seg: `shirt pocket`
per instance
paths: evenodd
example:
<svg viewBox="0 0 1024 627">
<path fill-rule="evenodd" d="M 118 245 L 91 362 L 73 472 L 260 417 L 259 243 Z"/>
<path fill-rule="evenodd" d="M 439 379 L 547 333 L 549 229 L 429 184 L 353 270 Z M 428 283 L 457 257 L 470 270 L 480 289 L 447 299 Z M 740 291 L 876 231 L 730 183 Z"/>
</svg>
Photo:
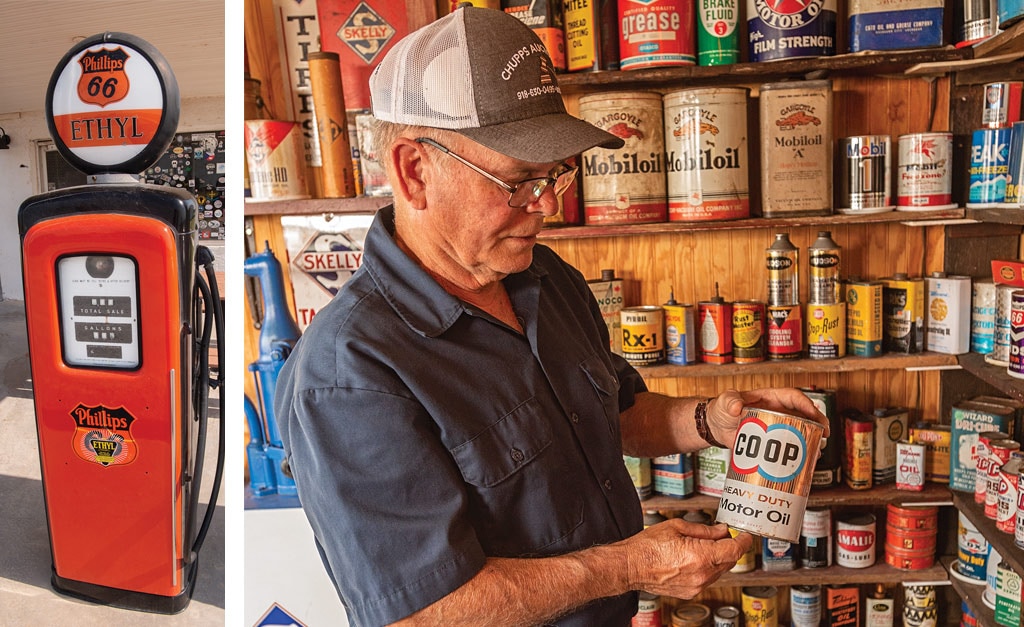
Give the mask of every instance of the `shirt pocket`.
<svg viewBox="0 0 1024 627">
<path fill-rule="evenodd" d="M 590 384 L 603 409 L 610 433 L 615 438 L 619 438 L 619 396 L 620 384 L 618 378 L 607 362 L 599 355 L 592 355 L 579 363 L 579 367 L 586 379 Z"/>
</svg>

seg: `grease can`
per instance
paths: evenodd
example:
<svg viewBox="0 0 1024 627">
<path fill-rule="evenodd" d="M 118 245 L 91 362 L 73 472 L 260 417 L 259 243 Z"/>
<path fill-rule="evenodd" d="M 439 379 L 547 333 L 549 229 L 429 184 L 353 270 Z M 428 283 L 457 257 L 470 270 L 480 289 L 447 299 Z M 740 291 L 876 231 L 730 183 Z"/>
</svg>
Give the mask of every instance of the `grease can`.
<svg viewBox="0 0 1024 627">
<path fill-rule="evenodd" d="M 724 300 L 718 292 L 718 285 L 716 281 L 715 288 L 715 296 L 708 301 L 701 301 L 698 305 L 698 315 L 700 327 L 700 351 L 702 361 L 710 363 L 721 364 L 730 363 L 732 359 L 732 305 Z"/>
<path fill-rule="evenodd" d="M 662 363 L 665 359 L 665 350 L 663 338 L 664 320 L 664 310 L 657 306 L 624 307 L 621 311 L 621 327 L 622 355 L 630 364 L 644 366 Z"/>
<path fill-rule="evenodd" d="M 865 568 L 875 564 L 876 520 L 874 514 L 852 514 L 837 519 L 836 526 L 836 565 L 848 568 Z"/>
<path fill-rule="evenodd" d="M 693 65 L 696 61 L 694 36 L 694 1 L 672 0 L 618 0 L 620 70 L 628 70 L 658 67 Z"/>
<path fill-rule="evenodd" d="M 765 326 L 766 310 L 765 303 L 758 301 L 737 301 L 733 303 L 732 320 L 732 333 L 734 362 L 739 363 L 753 363 L 765 361 Z"/>
<path fill-rule="evenodd" d="M 882 354 L 883 322 L 882 314 L 883 292 L 883 283 L 878 281 L 860 281 L 854 277 L 843 283 L 847 308 L 847 348 L 850 355 L 864 357 L 876 357 Z"/>
</svg>

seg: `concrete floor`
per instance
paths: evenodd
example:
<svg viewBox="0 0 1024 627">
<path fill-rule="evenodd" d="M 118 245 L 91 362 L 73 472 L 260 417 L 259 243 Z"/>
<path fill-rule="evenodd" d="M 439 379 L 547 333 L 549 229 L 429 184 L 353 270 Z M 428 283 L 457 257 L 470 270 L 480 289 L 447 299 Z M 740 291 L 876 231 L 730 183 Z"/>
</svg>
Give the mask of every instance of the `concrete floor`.
<svg viewBox="0 0 1024 627">
<path fill-rule="evenodd" d="M 201 553 L 195 592 L 191 602 L 183 612 L 172 616 L 151 614 L 99 606 L 57 594 L 50 585 L 51 561 L 40 474 L 23 301 L 0 301 L 0 627 L 33 627 L 48 625 L 83 627 L 116 624 L 139 626 L 224 626 L 224 491 L 222 487 L 210 529 Z M 217 448 L 217 399 L 214 395 L 211 399 L 211 416 L 200 507 L 201 516 L 206 507 L 205 498 L 213 481 Z"/>
</svg>

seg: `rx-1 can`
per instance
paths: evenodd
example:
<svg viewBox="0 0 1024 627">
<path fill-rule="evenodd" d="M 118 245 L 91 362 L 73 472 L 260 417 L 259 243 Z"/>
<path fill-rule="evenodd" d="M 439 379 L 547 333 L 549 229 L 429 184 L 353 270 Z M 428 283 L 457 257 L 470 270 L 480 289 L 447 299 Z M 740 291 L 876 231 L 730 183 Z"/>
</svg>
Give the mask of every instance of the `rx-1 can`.
<svg viewBox="0 0 1024 627">
<path fill-rule="evenodd" d="M 732 318 L 732 334 L 734 362 L 739 363 L 752 363 L 764 361 L 766 357 L 766 343 L 765 330 L 766 308 L 765 303 L 758 301 L 738 301 L 733 303 Z"/>
<path fill-rule="evenodd" d="M 1009 148 L 1011 141 L 1011 128 L 986 128 L 973 131 L 970 158 L 970 175 L 969 194 L 966 206 L 970 208 L 981 208 L 994 207 L 1005 201 L 1009 175 Z"/>
<path fill-rule="evenodd" d="M 904 440 L 897 443 L 897 457 L 896 486 L 898 490 L 923 491 L 925 478 L 925 445 Z"/>
<path fill-rule="evenodd" d="M 875 563 L 876 521 L 874 514 L 854 514 L 838 518 L 836 524 L 836 565 L 848 568 L 865 568 L 871 566 Z"/>
<path fill-rule="evenodd" d="M 700 327 L 700 352 L 702 361 L 710 363 L 721 364 L 729 363 L 733 360 L 732 349 L 732 305 L 724 300 L 718 293 L 718 286 L 716 282 L 716 295 L 708 301 L 702 301 L 698 303 L 698 315 Z"/>
<path fill-rule="evenodd" d="M 883 320 L 882 315 L 883 293 L 883 283 L 878 281 L 870 282 L 851 279 L 843 283 L 847 308 L 847 347 L 849 355 L 863 357 L 876 357 L 881 355 L 883 342 Z"/>
<path fill-rule="evenodd" d="M 665 350 L 663 338 L 664 320 L 664 310 L 657 306 L 640 306 L 621 309 L 622 339 L 622 354 L 626 361 L 633 365 L 653 365 L 661 363 L 665 360 Z"/>
<path fill-rule="evenodd" d="M 801 530 L 800 547 L 800 565 L 804 568 L 824 568 L 832 565 L 832 533 L 831 510 L 826 507 L 822 508 L 808 508 L 805 512 Z"/>
<path fill-rule="evenodd" d="M 845 436 L 844 479 L 848 487 L 855 490 L 863 490 L 872 488 L 873 452 L 873 438 L 874 422 L 870 417 L 864 416 L 858 411 L 850 409 L 844 412 Z"/>
<path fill-rule="evenodd" d="M 767 305 L 772 306 L 790 306 L 799 304 L 799 250 L 790 241 L 788 233 L 777 233 L 774 241 L 766 250 L 766 266 L 768 273 L 768 298 Z"/>
<path fill-rule="evenodd" d="M 840 171 L 837 211 L 844 214 L 870 214 L 890 211 L 895 208 L 892 197 L 890 178 L 891 164 L 891 138 L 887 135 L 866 135 L 840 139 L 839 148 Z"/>
<path fill-rule="evenodd" d="M 822 616 L 821 585 L 797 585 L 790 587 L 790 610 L 792 627 L 819 627 Z"/>
<path fill-rule="evenodd" d="M 817 239 L 808 248 L 809 282 L 809 295 L 808 302 L 815 304 L 837 304 L 842 302 L 840 278 L 841 247 L 833 240 L 830 231 L 819 231 Z"/>
<path fill-rule="evenodd" d="M 676 365 L 684 365 L 696 362 L 696 330 L 694 310 L 694 306 L 690 304 L 681 304 L 674 300 L 674 294 L 670 293 L 670 298 L 664 305 L 666 354 L 667 362 Z"/>
<path fill-rule="evenodd" d="M 768 344 L 768 359 L 773 360 L 783 360 L 800 358 L 803 347 L 803 333 L 801 317 L 801 305 L 767 306 L 768 318 L 767 330 Z"/>
<path fill-rule="evenodd" d="M 808 355 L 811 359 L 829 359 L 842 357 L 846 355 L 846 303 L 828 304 L 812 304 L 807 304 L 806 325 L 806 332 Z"/>
<path fill-rule="evenodd" d="M 737 63 L 739 59 L 739 45 L 738 26 L 740 15 L 739 0 L 696 0 L 697 52 L 698 66 L 713 66 Z"/>
<path fill-rule="evenodd" d="M 992 279 L 982 279 L 973 282 L 972 287 L 971 322 L 971 351 L 985 355 L 994 351 L 996 319 L 996 285 Z"/>
<path fill-rule="evenodd" d="M 969 352 L 970 346 L 970 308 L 971 277 L 967 276 L 952 275 L 948 276 L 940 272 L 936 272 L 926 279 L 927 298 L 926 303 L 926 348 L 930 351 L 957 355 Z"/>
<path fill-rule="evenodd" d="M 920 278 L 909 278 L 906 274 L 898 273 L 891 278 L 883 279 L 883 321 L 885 332 L 883 339 L 883 349 L 887 352 L 906 354 L 918 353 L 923 350 L 924 332 L 924 280 Z"/>
</svg>

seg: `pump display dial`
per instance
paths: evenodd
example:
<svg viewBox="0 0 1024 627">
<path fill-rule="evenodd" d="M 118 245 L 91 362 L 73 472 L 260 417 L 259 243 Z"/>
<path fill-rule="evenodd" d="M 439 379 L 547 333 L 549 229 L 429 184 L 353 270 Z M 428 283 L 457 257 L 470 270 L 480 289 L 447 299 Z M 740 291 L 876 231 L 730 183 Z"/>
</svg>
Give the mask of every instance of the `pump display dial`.
<svg viewBox="0 0 1024 627">
<path fill-rule="evenodd" d="M 57 281 L 61 313 L 60 321 L 63 359 L 68 366 L 134 369 L 140 366 L 137 266 L 131 257 L 97 254 L 62 257 L 57 263 Z"/>
</svg>

